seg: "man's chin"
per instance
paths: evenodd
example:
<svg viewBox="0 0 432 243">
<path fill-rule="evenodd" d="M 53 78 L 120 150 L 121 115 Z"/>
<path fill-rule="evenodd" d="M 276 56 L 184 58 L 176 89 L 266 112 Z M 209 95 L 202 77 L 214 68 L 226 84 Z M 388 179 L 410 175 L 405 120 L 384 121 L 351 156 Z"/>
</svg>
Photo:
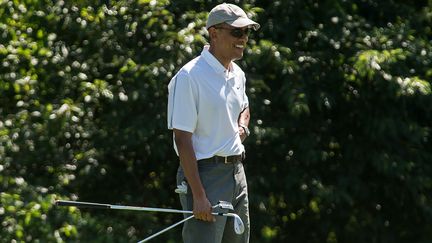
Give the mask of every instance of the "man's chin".
<svg viewBox="0 0 432 243">
<path fill-rule="evenodd" d="M 239 60 L 243 58 L 243 53 L 240 54 L 233 58 L 235 59 L 233 59 L 234 61 Z"/>
</svg>

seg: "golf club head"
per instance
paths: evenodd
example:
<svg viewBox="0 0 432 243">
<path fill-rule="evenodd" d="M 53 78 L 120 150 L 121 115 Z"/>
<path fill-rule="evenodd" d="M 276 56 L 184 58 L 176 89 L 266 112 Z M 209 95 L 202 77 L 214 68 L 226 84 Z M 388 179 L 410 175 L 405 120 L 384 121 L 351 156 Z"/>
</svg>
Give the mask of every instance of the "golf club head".
<svg viewBox="0 0 432 243">
<path fill-rule="evenodd" d="M 236 234 L 240 235 L 244 233 L 245 227 L 243 222 L 241 218 L 236 214 L 232 214 L 234 218 L 234 230 Z"/>
<path fill-rule="evenodd" d="M 222 209 L 234 210 L 233 207 L 233 206 L 230 202 L 224 201 L 219 201 L 217 202 L 219 203 L 214 206 Z"/>
</svg>

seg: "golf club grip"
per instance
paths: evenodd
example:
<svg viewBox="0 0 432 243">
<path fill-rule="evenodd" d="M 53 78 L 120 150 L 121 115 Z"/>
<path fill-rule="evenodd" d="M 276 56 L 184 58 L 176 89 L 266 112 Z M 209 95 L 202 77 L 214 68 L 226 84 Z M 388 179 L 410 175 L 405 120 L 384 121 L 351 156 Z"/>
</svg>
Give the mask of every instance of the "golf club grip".
<svg viewBox="0 0 432 243">
<path fill-rule="evenodd" d="M 91 203 L 87 202 L 71 201 L 61 200 L 57 200 L 56 203 L 57 206 L 71 206 L 83 208 L 91 208 L 106 209 L 110 209 L 111 207 L 111 205 L 107 204 Z"/>
</svg>

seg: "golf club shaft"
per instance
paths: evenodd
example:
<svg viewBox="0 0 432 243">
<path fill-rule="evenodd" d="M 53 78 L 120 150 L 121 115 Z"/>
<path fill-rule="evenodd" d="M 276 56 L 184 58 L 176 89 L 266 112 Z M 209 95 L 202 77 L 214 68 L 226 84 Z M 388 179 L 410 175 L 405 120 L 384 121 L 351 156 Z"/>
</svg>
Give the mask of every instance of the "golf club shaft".
<svg viewBox="0 0 432 243">
<path fill-rule="evenodd" d="M 56 201 L 56 206 L 72 206 L 82 208 L 89 208 L 106 209 L 127 210 L 144 211 L 157 212 L 174 213 L 193 214 L 193 211 L 182 210 L 172 209 L 157 208 L 147 207 L 127 206 L 121 205 L 103 204 L 99 203 L 83 202 L 77 201 L 60 200 Z M 227 216 L 231 217 L 234 215 L 231 213 L 218 213 L 212 212 L 212 215 L 219 216 Z"/>
<path fill-rule="evenodd" d="M 60 200 L 56 201 L 56 206 L 72 206 L 82 208 L 87 208 L 108 209 L 125 210 L 146 211 L 158 212 L 175 213 L 187 213 L 183 210 L 171 209 L 157 208 L 145 207 L 127 206 L 121 205 L 103 204 L 99 203 L 83 202 L 77 201 Z"/>
<path fill-rule="evenodd" d="M 194 215 L 192 215 L 188 217 L 168 227 L 148 237 L 143 240 L 142 240 L 137 243 L 141 243 L 149 241 L 151 239 L 152 239 L 157 236 L 181 224 L 194 217 Z"/>
<path fill-rule="evenodd" d="M 85 202 L 73 201 L 61 200 L 57 200 L 56 203 L 57 206 L 73 206 L 83 208 L 89 208 L 106 209 L 110 209 L 111 207 L 112 206 L 108 204 L 94 203 Z"/>
</svg>

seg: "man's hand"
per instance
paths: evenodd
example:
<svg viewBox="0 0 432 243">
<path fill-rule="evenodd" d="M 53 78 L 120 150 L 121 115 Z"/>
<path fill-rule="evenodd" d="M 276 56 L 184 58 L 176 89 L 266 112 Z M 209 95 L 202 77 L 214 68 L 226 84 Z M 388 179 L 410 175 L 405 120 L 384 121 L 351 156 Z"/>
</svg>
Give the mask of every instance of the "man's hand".
<svg viewBox="0 0 432 243">
<path fill-rule="evenodd" d="M 247 136 L 243 127 L 240 126 L 238 127 L 239 131 L 240 138 L 242 142 L 246 139 Z"/>
<path fill-rule="evenodd" d="M 203 197 L 199 199 L 195 199 L 194 197 L 193 206 L 193 212 L 196 219 L 210 222 L 214 222 L 216 221 L 215 216 L 211 214 L 212 212 L 212 206 L 208 199 L 205 197 Z"/>
</svg>

